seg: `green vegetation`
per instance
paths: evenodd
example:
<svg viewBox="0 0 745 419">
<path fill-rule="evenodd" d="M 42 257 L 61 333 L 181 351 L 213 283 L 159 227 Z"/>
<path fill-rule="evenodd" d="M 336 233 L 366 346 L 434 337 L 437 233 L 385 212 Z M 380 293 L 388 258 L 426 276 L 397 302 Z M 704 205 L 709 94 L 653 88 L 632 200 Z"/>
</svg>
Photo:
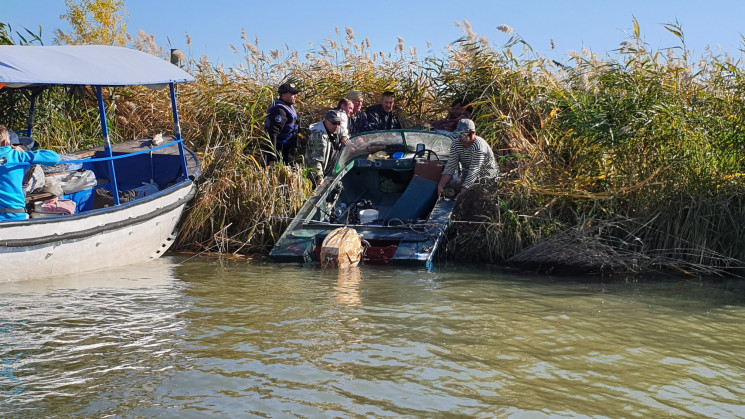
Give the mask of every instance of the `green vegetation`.
<svg viewBox="0 0 745 419">
<path fill-rule="evenodd" d="M 631 37 L 612 55 L 601 57 L 590 51 L 574 54 L 566 65 L 541 58 L 508 27 L 500 28 L 513 35 L 507 45 L 496 47 L 470 30 L 469 22 L 463 22 L 464 36 L 449 47 L 444 57 L 420 57 L 401 40 L 392 54 L 373 51 L 368 40 L 358 40 L 350 27 L 335 40 L 325 40 L 301 59 L 295 51 L 278 50 L 266 52 L 245 36 L 234 52 L 244 60 L 237 68 L 227 69 L 210 64 L 209 59 L 180 56 L 181 63 L 198 81 L 180 87 L 182 131 L 190 146 L 202 154 L 205 171 L 195 203 L 187 217 L 178 244 L 181 249 L 241 254 L 265 254 L 311 191 L 299 165 L 265 167 L 259 163 L 258 146 L 265 141 L 263 118 L 279 83 L 291 79 L 303 89 L 298 108 L 304 125 L 315 122 L 351 88 L 365 92 L 368 105 L 376 102 L 385 89 L 398 93 L 396 107 L 406 125 L 413 126 L 444 117 L 449 103 L 458 97 L 469 100 L 480 135 L 490 142 L 501 161 L 504 177 L 497 183 L 463 193 L 442 257 L 483 262 L 525 264 L 547 270 L 565 268 L 592 271 L 635 272 L 674 270 L 690 274 L 741 274 L 745 261 L 744 117 L 745 73 L 741 61 L 710 51 L 696 62 L 688 54 L 682 29 L 677 23 L 665 25 L 678 47 L 657 52 L 644 43 L 635 20 Z M 112 134 L 118 140 L 172 130 L 168 114 L 155 111 L 168 108 L 166 95 L 140 88 L 110 89 Z M 46 101 L 40 112 L 38 139 L 59 149 L 85 144 L 85 138 L 94 138 L 96 126 L 85 126 L 83 108 L 75 102 L 93 99 L 87 91 L 68 92 L 50 91 L 60 100 Z M 153 38 L 142 32 L 132 45 L 151 53 L 163 54 Z"/>
<path fill-rule="evenodd" d="M 56 42 L 60 44 L 95 44 L 124 46 L 128 41 L 126 20 L 128 16 L 124 0 L 64 0 L 69 12 L 59 17 L 68 22 L 72 28 L 71 32 L 67 33 L 60 30 L 56 30 Z"/>
<path fill-rule="evenodd" d="M 0 45 L 14 45 L 18 44 L 21 45 L 42 44 L 42 32 L 40 26 L 38 34 L 26 28 L 24 28 L 23 32 L 15 32 L 15 39 L 13 34 L 13 30 L 10 24 L 0 22 Z"/>
</svg>

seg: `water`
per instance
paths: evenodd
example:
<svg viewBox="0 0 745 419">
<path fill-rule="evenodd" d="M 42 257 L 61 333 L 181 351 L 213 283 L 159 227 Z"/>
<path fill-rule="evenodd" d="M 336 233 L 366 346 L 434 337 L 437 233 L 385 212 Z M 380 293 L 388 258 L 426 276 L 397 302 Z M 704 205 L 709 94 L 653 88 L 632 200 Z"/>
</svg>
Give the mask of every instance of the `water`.
<svg viewBox="0 0 745 419">
<path fill-rule="evenodd" d="M 649 417 L 672 416 L 745 417 L 745 283 L 661 279 L 635 282 L 514 275 L 485 267 L 447 266 L 432 274 L 423 270 L 370 267 L 342 272 L 306 267 L 167 257 L 154 262 L 72 278 L 0 283 L 3 310 L 0 316 L 0 416 L 5 417 L 330 417 Z"/>
</svg>

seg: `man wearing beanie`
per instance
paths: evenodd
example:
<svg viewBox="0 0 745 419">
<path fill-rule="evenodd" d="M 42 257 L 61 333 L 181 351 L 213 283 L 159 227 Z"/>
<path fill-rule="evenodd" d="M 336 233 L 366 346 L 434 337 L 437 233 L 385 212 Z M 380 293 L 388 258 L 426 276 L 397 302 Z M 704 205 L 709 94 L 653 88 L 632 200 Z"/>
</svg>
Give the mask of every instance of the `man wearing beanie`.
<svg viewBox="0 0 745 419">
<path fill-rule="evenodd" d="M 457 189 L 466 188 L 483 179 L 496 179 L 499 173 L 498 168 L 492 149 L 483 138 L 476 135 L 475 124 L 471 119 L 460 119 L 454 132 L 460 136 L 452 142 L 448 160 L 438 185 L 438 194 L 442 195 L 444 188 L 448 186 Z"/>
</svg>

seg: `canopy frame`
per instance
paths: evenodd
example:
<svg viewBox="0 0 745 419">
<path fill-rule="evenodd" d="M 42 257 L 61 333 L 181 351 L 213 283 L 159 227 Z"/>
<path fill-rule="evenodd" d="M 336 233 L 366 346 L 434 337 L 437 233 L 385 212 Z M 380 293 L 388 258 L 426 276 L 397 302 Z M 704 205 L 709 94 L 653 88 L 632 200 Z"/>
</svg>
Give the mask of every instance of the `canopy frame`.
<svg viewBox="0 0 745 419">
<path fill-rule="evenodd" d="M 156 89 L 169 86 L 176 141 L 172 144 L 178 144 L 184 180 L 189 179 L 185 149 L 181 135 L 180 120 L 178 112 L 176 83 L 193 81 L 194 77 L 185 71 L 167 61 L 143 52 L 121 47 L 96 45 L 54 46 L 0 46 L 0 89 L 10 89 L 23 88 L 29 90 L 28 98 L 30 102 L 26 133 L 28 137 L 32 137 L 37 98 L 42 90 L 55 85 L 71 85 L 92 86 L 96 91 L 104 147 L 115 206 L 121 204 L 108 125 L 103 91 L 104 87 L 143 85 Z"/>
</svg>

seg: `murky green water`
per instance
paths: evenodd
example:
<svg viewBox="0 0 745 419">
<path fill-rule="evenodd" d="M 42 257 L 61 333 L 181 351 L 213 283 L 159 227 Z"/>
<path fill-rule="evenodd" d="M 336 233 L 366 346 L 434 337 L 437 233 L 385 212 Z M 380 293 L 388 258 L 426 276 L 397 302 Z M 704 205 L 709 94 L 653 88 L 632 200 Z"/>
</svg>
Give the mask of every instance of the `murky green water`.
<svg viewBox="0 0 745 419">
<path fill-rule="evenodd" d="M 445 416 L 484 417 L 642 417 L 683 416 L 745 417 L 745 281 L 705 282 L 666 279 L 633 282 L 512 275 L 482 267 L 448 266 L 435 273 L 420 270 L 368 267 L 342 272 L 273 264 L 218 263 L 214 260 L 169 257 L 150 263 L 73 278 L 0 284 L 3 311 L 0 315 L 0 417 L 86 416 L 161 417 L 441 417 Z"/>
</svg>

